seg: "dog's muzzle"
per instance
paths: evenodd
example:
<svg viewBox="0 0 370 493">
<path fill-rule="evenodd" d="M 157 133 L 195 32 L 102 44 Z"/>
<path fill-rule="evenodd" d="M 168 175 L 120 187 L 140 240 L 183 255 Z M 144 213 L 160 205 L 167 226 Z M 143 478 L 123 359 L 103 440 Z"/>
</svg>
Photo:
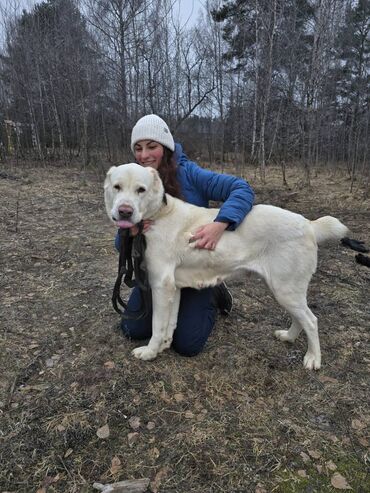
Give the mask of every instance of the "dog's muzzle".
<svg viewBox="0 0 370 493">
<path fill-rule="evenodd" d="M 118 208 L 118 211 L 120 219 L 125 220 L 130 219 L 133 213 L 133 208 L 127 205 L 123 205 Z"/>
<path fill-rule="evenodd" d="M 130 206 L 126 204 L 124 204 L 118 207 L 118 218 L 113 215 L 113 219 L 116 223 L 118 227 L 125 229 L 132 227 L 135 224 L 131 221 L 134 211 L 134 209 Z"/>
</svg>

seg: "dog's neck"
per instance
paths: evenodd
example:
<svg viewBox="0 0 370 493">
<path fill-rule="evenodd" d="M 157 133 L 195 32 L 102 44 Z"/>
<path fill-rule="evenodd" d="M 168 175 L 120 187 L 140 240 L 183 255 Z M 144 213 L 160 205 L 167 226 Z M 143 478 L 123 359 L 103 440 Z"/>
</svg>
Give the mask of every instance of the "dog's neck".
<svg viewBox="0 0 370 493">
<path fill-rule="evenodd" d="M 170 195 L 164 192 L 163 199 L 160 206 L 155 213 L 144 219 L 149 219 L 154 221 L 162 217 L 164 217 L 168 215 L 173 210 L 175 203 L 176 199 Z"/>
</svg>

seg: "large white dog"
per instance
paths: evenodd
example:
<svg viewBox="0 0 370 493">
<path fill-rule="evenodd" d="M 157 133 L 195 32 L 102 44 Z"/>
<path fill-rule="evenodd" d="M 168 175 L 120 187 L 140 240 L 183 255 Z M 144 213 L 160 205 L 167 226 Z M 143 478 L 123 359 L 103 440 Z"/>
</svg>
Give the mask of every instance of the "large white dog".
<svg viewBox="0 0 370 493">
<path fill-rule="evenodd" d="M 303 329 L 307 335 L 308 349 L 304 358 L 304 367 L 308 369 L 320 369 L 321 358 L 317 319 L 308 307 L 306 297 L 308 285 L 317 265 L 317 245 L 326 240 L 339 239 L 346 235 L 347 228 L 335 218 L 326 216 L 311 222 L 299 214 L 268 205 L 256 205 L 234 232 L 225 231 L 214 251 L 194 248 L 194 243 L 189 241 L 197 228 L 214 220 L 218 210 L 198 207 L 167 195 L 164 201 L 164 188 L 156 170 L 131 163 L 109 168 L 104 185 L 106 209 L 109 217 L 117 227 L 127 228 L 145 219 L 151 219 L 155 222 L 145 234 L 147 247 L 145 255 L 153 303 L 152 336 L 147 346 L 135 348 L 133 352 L 136 357 L 145 360 L 153 359 L 166 348 L 170 347 L 177 320 L 181 288 L 188 287 L 199 289 L 215 285 L 244 271 L 252 271 L 263 277 L 279 304 L 289 312 L 293 322 L 288 330 L 278 330 L 274 333 L 279 340 L 293 342 Z"/>
</svg>

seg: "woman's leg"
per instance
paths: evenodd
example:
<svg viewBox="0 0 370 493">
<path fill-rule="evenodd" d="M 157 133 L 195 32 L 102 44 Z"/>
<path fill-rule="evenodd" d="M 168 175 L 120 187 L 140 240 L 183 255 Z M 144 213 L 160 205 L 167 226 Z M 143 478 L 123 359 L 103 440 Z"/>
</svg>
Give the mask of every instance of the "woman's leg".
<svg viewBox="0 0 370 493">
<path fill-rule="evenodd" d="M 201 352 L 215 324 L 217 311 L 215 306 L 213 288 L 208 288 L 200 290 L 196 290 L 191 288 L 185 288 L 181 290 L 181 298 L 177 326 L 174 332 L 172 346 L 175 351 L 184 356 L 195 356 Z M 139 320 L 127 319 L 122 319 L 121 326 L 123 332 L 125 336 L 133 339 L 140 340 L 150 338 L 152 334 L 152 320 L 151 314 L 147 317 Z M 130 296 L 128 303 L 128 308 L 130 312 L 136 312 L 140 309 L 141 303 L 141 296 L 139 288 L 134 288 Z"/>
<path fill-rule="evenodd" d="M 202 351 L 207 340 L 215 324 L 217 311 L 215 306 L 213 288 L 208 288 L 200 290 L 196 290 L 191 288 L 184 288 L 181 292 L 181 298 L 177 326 L 173 338 L 172 346 L 175 351 L 184 356 L 194 356 Z"/>
</svg>

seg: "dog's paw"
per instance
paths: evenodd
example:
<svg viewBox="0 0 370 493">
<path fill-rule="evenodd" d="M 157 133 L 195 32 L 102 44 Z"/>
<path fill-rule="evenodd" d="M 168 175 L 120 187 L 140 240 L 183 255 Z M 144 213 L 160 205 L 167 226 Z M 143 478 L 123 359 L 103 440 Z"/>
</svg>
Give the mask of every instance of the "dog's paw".
<svg viewBox="0 0 370 493">
<path fill-rule="evenodd" d="M 304 357 L 304 361 L 303 364 L 305 369 L 312 370 L 316 370 L 320 369 L 321 363 L 321 358 L 320 356 L 316 356 L 312 353 L 308 351 Z"/>
<path fill-rule="evenodd" d="M 289 335 L 289 331 L 287 330 L 276 330 L 274 333 L 275 337 L 280 340 L 283 341 L 285 341 L 293 343 L 295 340 L 295 338 L 293 338 Z"/>
<path fill-rule="evenodd" d="M 132 353 L 136 358 L 143 360 L 151 360 L 155 359 L 158 353 L 147 346 L 144 346 L 136 348 L 132 351 Z"/>
</svg>

